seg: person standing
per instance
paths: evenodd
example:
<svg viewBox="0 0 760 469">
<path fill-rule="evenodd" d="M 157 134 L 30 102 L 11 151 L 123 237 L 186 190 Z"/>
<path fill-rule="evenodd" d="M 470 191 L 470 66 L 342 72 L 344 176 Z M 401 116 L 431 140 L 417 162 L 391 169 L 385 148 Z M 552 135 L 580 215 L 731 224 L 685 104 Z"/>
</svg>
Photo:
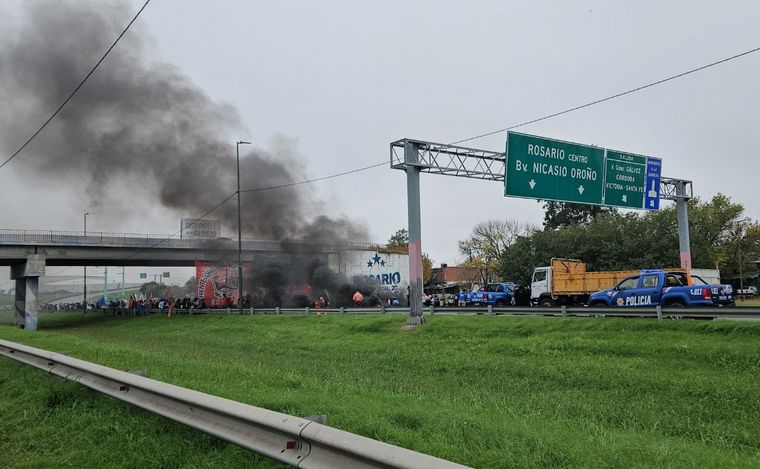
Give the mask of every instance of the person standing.
<svg viewBox="0 0 760 469">
<path fill-rule="evenodd" d="M 357 289 L 352 298 L 355 307 L 361 307 L 363 303 L 364 299 L 364 297 L 360 291 L 358 290 Z"/>
<path fill-rule="evenodd" d="M 167 300 L 168 302 L 168 319 L 171 319 L 175 308 L 175 300 L 172 296 Z"/>
</svg>

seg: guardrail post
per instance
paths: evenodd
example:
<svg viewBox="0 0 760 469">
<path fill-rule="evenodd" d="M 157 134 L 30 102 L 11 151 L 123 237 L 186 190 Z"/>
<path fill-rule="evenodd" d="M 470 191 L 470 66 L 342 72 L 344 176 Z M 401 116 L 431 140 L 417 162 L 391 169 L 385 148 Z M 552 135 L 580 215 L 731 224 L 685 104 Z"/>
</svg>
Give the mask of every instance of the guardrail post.
<svg viewBox="0 0 760 469">
<path fill-rule="evenodd" d="M 340 314 L 343 315 L 345 314 L 345 309 L 344 307 L 340 307 Z"/>
<path fill-rule="evenodd" d="M 228 316 L 231 312 L 231 308 L 228 307 L 227 310 L 226 314 L 228 314 Z"/>
<path fill-rule="evenodd" d="M 384 302 L 382 305 L 381 303 L 381 314 L 386 314 L 386 310 Z"/>
<path fill-rule="evenodd" d="M 280 308 L 278 305 L 275 309 L 275 313 L 276 315 L 280 315 Z"/>
<path fill-rule="evenodd" d="M 305 307 L 305 311 L 304 314 L 308 316 L 309 314 L 309 307 L 307 307 L 309 306 Z"/>
<path fill-rule="evenodd" d="M 489 304 L 487 307 L 487 313 L 490 315 L 494 314 L 493 313 L 493 309 L 492 305 Z"/>
<path fill-rule="evenodd" d="M 567 317 L 567 309 L 566 305 L 562 305 L 561 308 L 561 314 L 563 317 Z"/>
<path fill-rule="evenodd" d="M 431 303 L 430 310 L 430 314 L 433 315 L 435 314 L 435 309 L 433 305 Z"/>
<path fill-rule="evenodd" d="M 252 307 L 250 307 L 249 314 L 252 315 L 254 314 L 254 308 Z"/>
<path fill-rule="evenodd" d="M 657 318 L 658 320 L 662 320 L 662 309 L 661 305 L 657 305 L 656 308 L 657 314 Z"/>
</svg>

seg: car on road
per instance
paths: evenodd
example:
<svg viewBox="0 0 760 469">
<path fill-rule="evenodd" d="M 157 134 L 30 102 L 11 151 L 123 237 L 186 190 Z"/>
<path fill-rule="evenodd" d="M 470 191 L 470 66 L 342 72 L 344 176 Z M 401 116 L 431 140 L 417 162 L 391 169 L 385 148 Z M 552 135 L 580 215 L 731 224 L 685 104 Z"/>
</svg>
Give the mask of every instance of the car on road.
<svg viewBox="0 0 760 469">
<path fill-rule="evenodd" d="M 697 276 L 691 276 L 691 281 L 685 272 L 672 272 L 660 270 L 642 270 L 640 274 L 629 276 L 618 283 L 615 287 L 592 294 L 589 299 L 589 306 L 624 307 L 655 306 L 659 305 L 667 307 L 715 306 L 731 306 L 735 304 L 731 285 L 709 285 Z"/>
</svg>

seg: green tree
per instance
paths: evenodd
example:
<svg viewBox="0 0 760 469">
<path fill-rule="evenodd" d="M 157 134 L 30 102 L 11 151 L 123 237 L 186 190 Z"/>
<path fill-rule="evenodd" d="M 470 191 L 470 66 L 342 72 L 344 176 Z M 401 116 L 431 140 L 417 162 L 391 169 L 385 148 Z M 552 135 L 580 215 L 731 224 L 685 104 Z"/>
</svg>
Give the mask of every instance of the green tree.
<svg viewBox="0 0 760 469">
<path fill-rule="evenodd" d="M 423 253 L 422 257 L 423 273 L 423 285 L 424 285 L 432 281 L 433 275 L 433 261 L 427 253 Z"/>
<path fill-rule="evenodd" d="M 156 298 L 163 297 L 167 291 L 170 287 L 166 285 L 160 284 L 153 281 L 142 284 L 139 290 L 139 292 L 145 296 Z"/>
<path fill-rule="evenodd" d="M 587 262 L 589 270 L 624 270 L 650 268 L 678 267 L 680 262 L 677 220 L 675 206 L 670 206 L 658 212 L 620 214 L 616 212 L 609 212 L 598 215 L 586 224 L 573 224 L 557 229 L 532 232 L 518 238 L 501 256 L 500 275 L 525 284 L 529 283 L 534 268 L 549 265 L 552 257 L 574 258 Z M 732 227 L 743 211 L 742 205 L 731 201 L 728 197 L 718 194 L 707 203 L 695 198 L 689 202 L 690 235 L 693 266 L 699 268 L 712 268 L 730 265 L 731 256 L 726 253 L 731 250 L 727 246 Z"/>
<path fill-rule="evenodd" d="M 555 201 L 538 201 L 543 203 L 543 207 L 545 211 L 543 226 L 547 230 L 560 228 L 570 226 L 576 224 L 583 224 L 588 223 L 604 213 L 616 212 L 615 208 L 596 205 L 580 204 Z"/>
<path fill-rule="evenodd" d="M 183 295 L 188 295 L 192 297 L 196 295 L 196 277 L 192 276 L 183 286 L 181 289 Z"/>
<path fill-rule="evenodd" d="M 509 246 L 513 245 L 520 235 L 530 231 L 530 227 L 515 220 L 487 220 L 476 225 L 467 239 L 458 242 L 459 252 L 465 259 L 461 266 L 476 273 L 478 282 L 484 284 L 495 280 L 499 273 L 500 261 L 505 251 Z"/>
<path fill-rule="evenodd" d="M 390 247 L 406 247 L 409 242 L 409 232 L 405 229 L 398 229 L 389 239 L 387 245 Z"/>
</svg>

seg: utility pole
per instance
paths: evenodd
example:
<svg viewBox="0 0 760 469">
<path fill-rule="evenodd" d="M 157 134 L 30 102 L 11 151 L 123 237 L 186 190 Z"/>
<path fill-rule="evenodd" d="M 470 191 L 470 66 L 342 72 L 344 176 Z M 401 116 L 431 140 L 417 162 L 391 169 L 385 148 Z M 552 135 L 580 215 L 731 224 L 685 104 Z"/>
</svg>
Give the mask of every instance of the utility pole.
<svg viewBox="0 0 760 469">
<path fill-rule="evenodd" d="M 240 180 L 240 170 L 239 147 L 242 144 L 251 144 L 251 142 L 241 140 L 236 143 L 237 180 L 237 211 L 238 245 L 238 300 L 239 314 L 242 315 L 243 309 L 242 303 L 243 295 L 243 279 L 242 256 L 242 239 L 241 216 L 241 203 Z"/>
<path fill-rule="evenodd" d="M 88 266 L 84 265 L 83 270 L 83 311 L 86 315 L 87 309 L 87 267 Z M 86 243 L 87 231 L 87 224 L 86 226 L 87 216 L 91 214 L 88 212 L 84 212 L 84 240 Z"/>
</svg>

